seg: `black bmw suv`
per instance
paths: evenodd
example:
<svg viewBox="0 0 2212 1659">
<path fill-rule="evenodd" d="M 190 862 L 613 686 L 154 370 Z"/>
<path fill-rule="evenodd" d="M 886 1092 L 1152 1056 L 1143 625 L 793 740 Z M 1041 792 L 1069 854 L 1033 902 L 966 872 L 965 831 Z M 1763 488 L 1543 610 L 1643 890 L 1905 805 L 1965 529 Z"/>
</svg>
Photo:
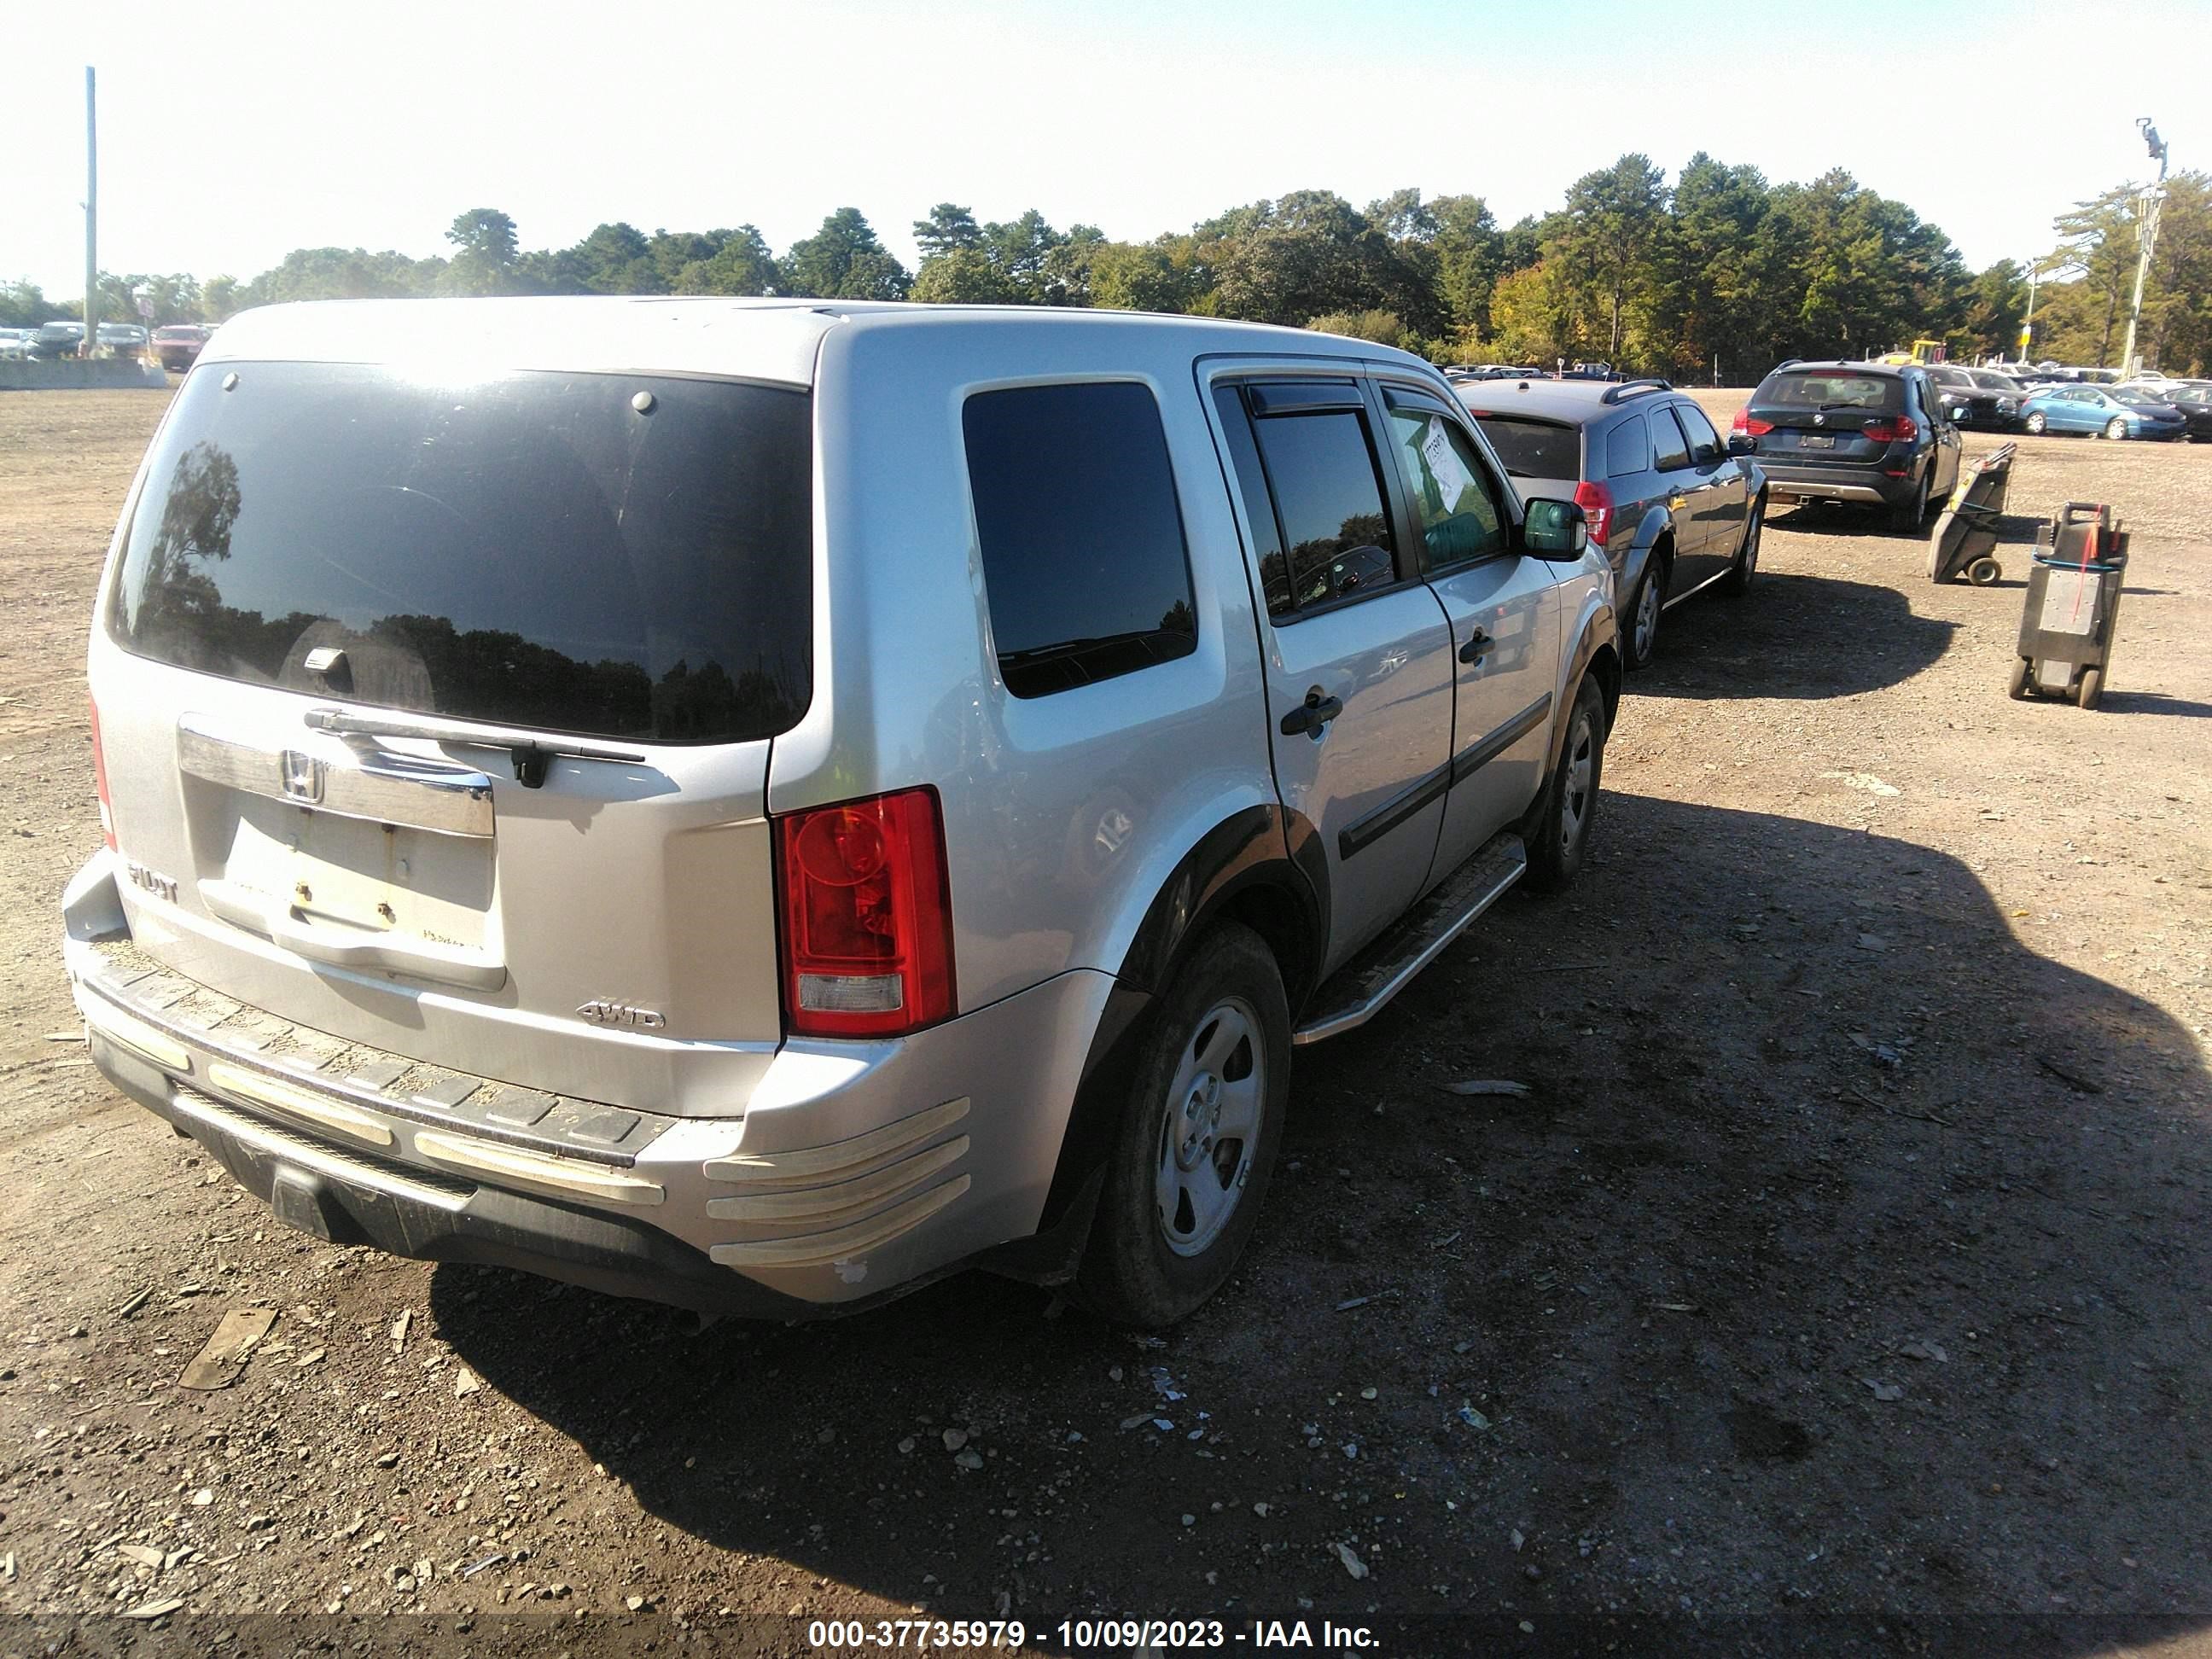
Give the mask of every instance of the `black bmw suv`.
<svg viewBox="0 0 2212 1659">
<path fill-rule="evenodd" d="M 1921 366 L 1838 362 L 1789 363 L 1768 374 L 1734 422 L 1734 432 L 1750 438 L 1773 501 L 1831 501 L 1877 506 L 1886 509 L 1892 529 L 1918 534 L 1930 511 L 1954 487 L 1960 462 L 1960 438 L 1952 404 Z"/>
</svg>

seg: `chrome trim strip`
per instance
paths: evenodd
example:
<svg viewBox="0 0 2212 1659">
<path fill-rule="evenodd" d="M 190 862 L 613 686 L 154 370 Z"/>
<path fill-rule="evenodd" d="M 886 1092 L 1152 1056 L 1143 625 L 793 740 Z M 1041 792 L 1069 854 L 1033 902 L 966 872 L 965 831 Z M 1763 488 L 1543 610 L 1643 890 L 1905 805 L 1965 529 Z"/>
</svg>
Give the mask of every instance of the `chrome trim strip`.
<svg viewBox="0 0 2212 1659">
<path fill-rule="evenodd" d="M 964 1135 L 898 1163 L 848 1182 L 823 1187 L 708 1200 L 706 1212 L 718 1218 L 759 1222 L 793 1220 L 834 1221 L 906 1194 L 964 1157 L 971 1143 Z"/>
<path fill-rule="evenodd" d="M 656 1206 L 665 1202 L 665 1189 L 659 1184 L 581 1161 L 537 1155 L 465 1137 L 425 1130 L 413 1135 L 413 1149 L 418 1156 L 443 1166 L 497 1176 L 505 1181 L 623 1204 Z"/>
<path fill-rule="evenodd" d="M 216 1061 L 207 1069 L 208 1085 L 372 1146 L 390 1148 L 396 1139 L 391 1128 L 369 1114 L 340 1103 L 318 1093 Z"/>
<path fill-rule="evenodd" d="M 825 1146 L 753 1154 L 744 1152 L 704 1163 L 702 1171 L 711 1180 L 742 1182 L 783 1182 L 836 1172 L 861 1173 L 862 1167 L 908 1146 L 917 1145 L 966 1117 L 970 1109 L 969 1098 L 962 1096 L 863 1134 Z"/>
<path fill-rule="evenodd" d="M 915 1227 L 965 1193 L 971 1185 L 970 1176 L 962 1175 L 879 1216 L 845 1228 L 787 1239 L 740 1242 L 712 1245 L 708 1254 L 717 1265 L 735 1267 L 787 1267 L 823 1264 L 865 1255 Z"/>
<path fill-rule="evenodd" d="M 434 833 L 488 839 L 495 832 L 492 779 L 479 770 L 382 751 L 357 752 L 351 764 L 290 750 L 274 750 L 225 735 L 189 712 L 177 721 L 177 755 L 179 769 L 208 781 L 304 808 L 366 821 L 411 827 Z M 292 776 L 294 758 L 302 763 L 299 777 Z"/>
</svg>

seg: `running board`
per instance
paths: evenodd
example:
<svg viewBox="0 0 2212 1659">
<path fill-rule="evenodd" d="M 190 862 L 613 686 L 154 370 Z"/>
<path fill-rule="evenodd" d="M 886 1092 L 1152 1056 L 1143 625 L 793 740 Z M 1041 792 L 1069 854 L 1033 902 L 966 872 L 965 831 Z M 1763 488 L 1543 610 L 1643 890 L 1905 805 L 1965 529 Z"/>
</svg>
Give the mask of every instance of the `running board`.
<svg viewBox="0 0 2212 1659">
<path fill-rule="evenodd" d="M 1313 1043 L 1357 1027 L 1370 1019 L 1526 872 L 1526 851 L 1520 836 L 1509 832 L 1494 836 L 1397 922 L 1332 975 L 1314 994 L 1306 1020 L 1293 1032 L 1293 1044 Z"/>
</svg>

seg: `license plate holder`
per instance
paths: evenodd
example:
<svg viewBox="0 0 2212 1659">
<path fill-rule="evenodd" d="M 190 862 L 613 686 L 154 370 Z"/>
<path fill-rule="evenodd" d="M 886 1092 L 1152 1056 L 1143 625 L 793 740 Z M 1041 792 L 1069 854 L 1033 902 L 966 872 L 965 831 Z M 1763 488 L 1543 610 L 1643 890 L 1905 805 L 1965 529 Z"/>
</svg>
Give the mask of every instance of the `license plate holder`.
<svg viewBox="0 0 2212 1659">
<path fill-rule="evenodd" d="M 1801 447 L 1809 449 L 1833 449 L 1837 440 L 1831 434 L 1809 434 L 1801 437 Z"/>
</svg>

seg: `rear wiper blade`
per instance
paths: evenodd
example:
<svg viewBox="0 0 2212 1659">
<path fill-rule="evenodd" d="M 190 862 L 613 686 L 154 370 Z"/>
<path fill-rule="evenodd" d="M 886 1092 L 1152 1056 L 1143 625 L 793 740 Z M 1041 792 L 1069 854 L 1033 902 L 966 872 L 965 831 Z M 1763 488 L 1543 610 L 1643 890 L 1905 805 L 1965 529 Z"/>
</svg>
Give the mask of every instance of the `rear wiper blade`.
<svg viewBox="0 0 2212 1659">
<path fill-rule="evenodd" d="M 538 734 L 493 725 L 438 718 L 414 719 L 320 706 L 306 711 L 302 722 L 310 728 L 344 736 L 420 738 L 473 747 L 507 750 L 513 757 L 517 781 L 532 789 L 543 785 L 550 757 L 560 757 L 626 763 L 643 763 L 644 751 L 569 738 Z"/>
<path fill-rule="evenodd" d="M 1154 629 L 1132 630 L 1100 636 L 1087 636 L 1051 645 L 1022 648 L 999 653 L 1001 663 L 1022 665 L 1083 653 L 1102 647 L 1149 640 L 1164 630 Z"/>
</svg>

